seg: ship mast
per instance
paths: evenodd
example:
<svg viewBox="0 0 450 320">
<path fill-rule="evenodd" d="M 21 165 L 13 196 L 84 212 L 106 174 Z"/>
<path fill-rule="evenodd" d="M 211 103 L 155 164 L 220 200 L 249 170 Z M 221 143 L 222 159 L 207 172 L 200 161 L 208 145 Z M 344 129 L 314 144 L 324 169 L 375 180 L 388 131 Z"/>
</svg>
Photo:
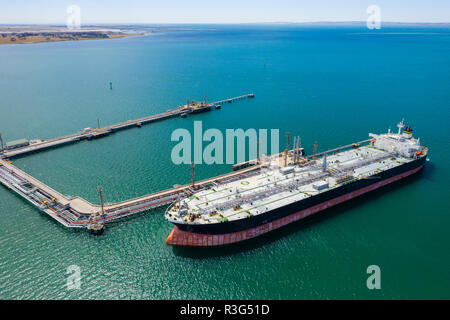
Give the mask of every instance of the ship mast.
<svg viewBox="0 0 450 320">
<path fill-rule="evenodd" d="M 195 165 L 193 161 L 190 165 L 190 166 L 192 170 L 192 174 L 191 178 L 192 186 L 193 190 L 195 190 Z"/>
<path fill-rule="evenodd" d="M 258 139 L 258 154 L 257 163 L 260 164 L 261 164 L 261 152 L 260 139 Z"/>
<path fill-rule="evenodd" d="M 301 139 L 299 135 L 297 138 L 297 153 L 296 162 L 299 162 L 300 161 L 301 153 Z"/>
<path fill-rule="evenodd" d="M 289 131 L 286 135 L 287 139 L 287 143 L 285 151 L 284 158 L 285 166 L 287 166 L 287 159 L 289 151 L 289 141 L 290 135 Z"/>
<path fill-rule="evenodd" d="M 295 165 L 296 161 L 297 153 L 296 155 L 297 149 L 297 138 L 298 137 L 294 136 L 293 143 L 293 162 Z"/>
<path fill-rule="evenodd" d="M 401 134 L 401 130 L 404 126 L 404 120 L 403 118 L 401 122 L 397 124 L 398 130 L 398 139 L 400 139 Z"/>
<path fill-rule="evenodd" d="M 327 170 L 327 155 L 325 152 L 323 159 L 323 172 L 326 172 Z"/>
</svg>

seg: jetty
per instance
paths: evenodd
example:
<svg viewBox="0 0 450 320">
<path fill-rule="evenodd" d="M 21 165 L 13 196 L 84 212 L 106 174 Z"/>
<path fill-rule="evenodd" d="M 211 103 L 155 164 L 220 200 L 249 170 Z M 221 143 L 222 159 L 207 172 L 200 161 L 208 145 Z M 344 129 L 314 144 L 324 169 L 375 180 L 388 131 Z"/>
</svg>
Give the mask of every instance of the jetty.
<svg viewBox="0 0 450 320">
<path fill-rule="evenodd" d="M 93 204 L 80 197 L 73 197 L 64 195 L 23 171 L 14 166 L 10 159 L 16 156 L 23 155 L 84 140 L 98 139 L 117 131 L 171 118 L 192 113 L 197 113 L 211 110 L 211 106 L 216 106 L 218 102 L 210 103 L 199 103 L 193 102 L 159 114 L 95 129 L 87 128 L 79 132 L 61 137 L 48 140 L 35 140 L 30 143 L 25 139 L 19 144 L 12 145 L 12 149 L 4 148 L 0 149 L 0 183 L 66 227 L 71 228 L 90 228 L 95 221 L 95 227 L 135 214 L 155 208 L 166 205 L 182 197 L 188 196 L 201 189 L 209 186 L 233 181 L 247 176 L 256 174 L 260 168 L 259 164 L 207 179 L 189 184 L 180 186 L 132 199 L 112 204 L 104 205 L 103 200 L 101 205 Z M 245 97 L 254 97 L 254 93 L 227 99 L 226 102 L 239 100 Z"/>
<path fill-rule="evenodd" d="M 66 227 L 73 228 L 87 228 L 93 216 L 98 214 L 97 222 L 105 223 L 109 223 L 128 216 L 162 206 L 174 201 L 181 197 L 188 196 L 202 188 L 217 184 L 233 181 L 251 175 L 256 174 L 260 166 L 255 166 L 196 182 L 194 186 L 190 184 L 177 187 L 136 198 L 104 206 L 103 208 L 99 205 L 93 204 L 79 197 L 70 197 L 62 194 L 14 166 L 4 159 L 0 159 L 0 183 L 16 193 L 39 209 L 47 214 Z"/>
<path fill-rule="evenodd" d="M 232 102 L 248 98 L 253 98 L 256 96 L 252 93 L 244 95 L 243 95 L 231 98 L 226 99 L 213 102 L 214 105 L 218 105 L 226 103 L 232 103 Z"/>
<path fill-rule="evenodd" d="M 222 100 L 211 103 L 202 102 L 198 103 L 194 102 L 171 109 L 159 114 L 149 116 L 133 120 L 128 120 L 120 123 L 114 124 L 99 128 L 86 128 L 79 132 L 72 134 L 48 140 L 35 140 L 28 145 L 10 149 L 7 148 L 0 151 L 0 158 L 11 158 L 33 152 L 41 151 L 45 149 L 61 146 L 66 144 L 78 142 L 84 140 L 91 140 L 110 135 L 110 134 L 121 130 L 139 127 L 143 125 L 176 117 L 179 117 L 197 113 L 211 111 L 213 106 L 218 106 L 221 102 L 226 101 L 229 103 L 248 98 L 253 98 L 255 94 L 252 93 L 243 95 Z"/>
</svg>

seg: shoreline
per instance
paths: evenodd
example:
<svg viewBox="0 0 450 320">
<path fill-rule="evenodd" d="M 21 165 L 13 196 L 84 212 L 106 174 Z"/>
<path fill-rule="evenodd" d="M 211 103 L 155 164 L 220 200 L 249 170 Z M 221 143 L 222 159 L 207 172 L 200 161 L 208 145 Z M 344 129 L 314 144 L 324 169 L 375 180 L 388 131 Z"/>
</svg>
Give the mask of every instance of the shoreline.
<svg viewBox="0 0 450 320">
<path fill-rule="evenodd" d="M 84 27 L 79 29 L 71 29 L 61 26 L 26 26 L 0 25 L 0 45 L 5 44 L 28 44 L 48 42 L 75 41 L 92 40 L 115 39 L 133 36 L 146 35 L 157 31 L 154 30 L 141 30 L 127 28 L 113 27 L 108 28 L 95 26 Z"/>
<path fill-rule="evenodd" d="M 11 35 L 0 34 L 0 45 L 29 44 L 51 42 L 77 41 L 95 40 L 99 40 L 116 39 L 135 36 L 139 36 L 143 34 L 104 34 L 85 36 L 87 35 L 74 35 L 66 36 L 65 34 L 48 36 L 42 35 L 36 35 L 20 36 L 15 34 Z"/>
</svg>

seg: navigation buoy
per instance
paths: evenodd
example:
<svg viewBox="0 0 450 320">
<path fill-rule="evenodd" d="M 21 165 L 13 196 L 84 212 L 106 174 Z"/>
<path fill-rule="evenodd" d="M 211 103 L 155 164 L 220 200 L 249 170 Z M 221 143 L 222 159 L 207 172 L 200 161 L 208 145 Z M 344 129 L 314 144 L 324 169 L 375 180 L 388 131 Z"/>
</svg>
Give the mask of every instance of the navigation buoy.
<svg viewBox="0 0 450 320">
<path fill-rule="evenodd" d="M 112 82 L 108 83 L 110 84 L 110 90 L 112 90 L 113 89 L 112 84 Z"/>
</svg>

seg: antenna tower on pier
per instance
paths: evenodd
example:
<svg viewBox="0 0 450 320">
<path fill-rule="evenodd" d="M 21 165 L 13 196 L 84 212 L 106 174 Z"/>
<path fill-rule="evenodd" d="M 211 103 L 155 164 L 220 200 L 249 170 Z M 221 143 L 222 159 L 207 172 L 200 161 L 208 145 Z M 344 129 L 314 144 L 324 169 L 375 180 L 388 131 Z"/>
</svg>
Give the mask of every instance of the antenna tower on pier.
<svg viewBox="0 0 450 320">
<path fill-rule="evenodd" d="M 316 141 L 314 144 L 313 156 L 313 160 L 316 160 L 316 155 L 318 144 Z"/>
</svg>

